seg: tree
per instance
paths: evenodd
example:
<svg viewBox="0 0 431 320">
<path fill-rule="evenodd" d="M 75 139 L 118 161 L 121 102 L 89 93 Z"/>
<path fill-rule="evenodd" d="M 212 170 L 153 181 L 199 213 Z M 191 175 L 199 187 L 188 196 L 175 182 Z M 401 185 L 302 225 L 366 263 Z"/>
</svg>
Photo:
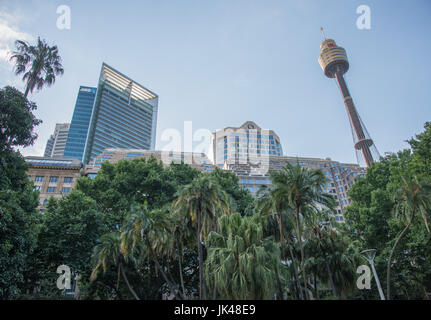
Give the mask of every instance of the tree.
<svg viewBox="0 0 431 320">
<path fill-rule="evenodd" d="M 27 100 L 19 90 L 8 86 L 0 90 L 0 152 L 4 152 L 18 146 L 25 147 L 32 145 L 37 138 L 37 134 L 33 131 L 35 127 L 41 123 L 42 121 L 36 118 L 32 112 L 37 109 L 36 104 Z"/>
<path fill-rule="evenodd" d="M 334 218 L 331 216 L 332 212 L 323 210 L 307 217 L 305 221 L 305 236 L 307 240 L 305 244 L 304 249 L 307 254 L 306 267 L 313 275 L 315 296 L 318 298 L 317 282 L 320 281 L 329 285 L 332 291 L 332 296 L 341 298 L 351 291 L 355 288 L 355 268 L 359 263 L 359 252 L 355 250 L 354 243 L 343 234 L 342 226 L 335 222 Z"/>
<path fill-rule="evenodd" d="M 125 257 L 130 257 L 136 249 L 142 260 L 153 260 L 157 271 L 161 273 L 163 278 L 170 288 L 172 294 L 176 295 L 176 290 L 175 286 L 168 276 L 163 267 L 159 262 L 159 258 L 167 257 L 168 258 L 173 255 L 173 243 L 175 239 L 172 235 L 173 233 L 172 218 L 166 208 L 148 210 L 147 206 L 141 207 L 133 207 L 131 214 L 126 223 L 121 235 L 121 251 Z"/>
<path fill-rule="evenodd" d="M 431 209 L 431 182 L 428 180 L 424 180 L 420 181 L 416 176 L 402 176 L 401 185 L 395 193 L 395 213 L 403 215 L 407 221 L 407 225 L 405 227 L 396 239 L 389 256 L 387 268 L 387 293 L 386 298 L 390 300 L 390 276 L 392 257 L 400 241 L 410 228 L 412 224 L 416 214 L 420 213 L 428 233 L 431 233 L 428 224 L 427 212 Z"/>
<path fill-rule="evenodd" d="M 407 149 L 386 157 L 370 166 L 365 177 L 358 180 L 349 191 L 349 197 L 352 202 L 347 208 L 345 214 L 346 220 L 345 227 L 352 241 L 358 244 L 358 251 L 373 248 L 377 249 L 375 264 L 378 275 L 386 273 L 386 277 L 380 279 L 384 288 L 388 286 L 387 279 L 388 259 L 396 241 L 408 224 L 412 212 L 407 210 L 405 214 L 398 210 L 394 210 L 398 204 L 402 204 L 402 193 L 403 185 L 408 186 L 403 180 L 411 181 L 415 175 L 419 182 L 430 179 L 428 168 L 424 165 L 431 153 L 426 151 L 427 138 L 431 133 L 429 125 L 425 132 L 418 135 L 416 144 L 412 151 Z M 391 299 L 423 299 L 426 292 L 430 292 L 431 286 L 430 268 L 431 254 L 429 247 L 431 239 L 431 235 L 424 226 L 424 218 L 414 219 L 409 228 L 410 232 L 406 232 L 399 240 L 397 247 L 403 247 L 403 250 L 394 250 L 391 261 L 390 294 Z M 379 295 L 374 285 L 371 291 L 361 292 L 362 298 L 378 299 Z M 422 150 L 419 157 L 415 150 Z M 416 210 L 415 217 L 420 214 Z"/>
<path fill-rule="evenodd" d="M 30 102 L 17 90 L 11 87 L 6 87 L 0 91 L 0 299 L 13 299 L 19 297 L 26 288 L 27 271 L 31 266 L 27 257 L 31 255 L 36 245 L 36 240 L 38 229 L 38 220 L 40 216 L 37 211 L 39 192 L 34 190 L 34 186 L 27 177 L 27 165 L 19 152 L 14 151 L 15 147 L 32 145 L 37 136 L 32 130 L 40 123 L 31 112 L 37 108 L 35 104 Z"/>
<path fill-rule="evenodd" d="M 419 134 L 414 138 L 411 138 L 408 142 L 413 152 L 412 156 L 413 156 L 412 166 L 415 174 L 420 175 L 425 175 L 429 177 L 431 176 L 431 122 L 426 122 L 424 126 L 425 131 Z"/>
<path fill-rule="evenodd" d="M 199 267 L 199 295 L 200 299 L 206 299 L 205 281 L 203 271 L 203 265 L 204 259 L 202 246 L 209 232 L 215 229 L 215 224 L 218 213 L 229 212 L 228 203 L 229 205 L 229 199 L 225 192 L 220 187 L 215 179 L 207 174 L 205 174 L 193 180 L 193 181 L 178 192 L 178 196 L 174 203 L 174 209 L 190 216 L 195 226 L 196 238 L 198 251 Z"/>
<path fill-rule="evenodd" d="M 112 230 L 118 230 L 131 210 L 133 205 L 138 204 L 142 205 L 146 203 L 150 210 L 163 207 L 164 205 L 169 204 L 175 199 L 175 194 L 179 188 L 191 182 L 193 178 L 199 176 L 200 172 L 186 164 L 172 164 L 166 168 L 153 157 L 147 160 L 143 159 L 126 160 L 122 160 L 114 164 L 107 162 L 103 163 L 98 175 L 92 180 L 88 177 L 84 177 L 78 180 L 76 188 L 95 200 L 106 216 L 108 224 Z"/>
<path fill-rule="evenodd" d="M 249 190 L 246 189 L 240 186 L 238 177 L 234 172 L 222 170 L 217 167 L 211 174 L 217 181 L 220 186 L 232 199 L 234 203 L 231 206 L 231 210 L 239 213 L 243 215 L 249 215 L 253 214 L 254 203 L 254 199 Z"/>
<path fill-rule="evenodd" d="M 274 235 L 280 244 L 281 250 L 281 257 L 282 261 L 286 261 L 288 259 L 287 250 L 289 254 L 291 263 L 290 271 L 293 271 L 293 281 L 295 284 L 292 289 L 292 295 L 303 299 L 303 293 L 298 272 L 298 268 L 297 257 L 295 253 L 295 234 L 293 226 L 291 213 L 292 209 L 289 205 L 287 201 L 277 201 L 274 192 L 276 189 L 263 186 L 259 189 L 257 195 L 258 199 L 257 204 L 257 213 L 263 215 L 266 219 L 265 230 L 267 235 Z M 284 295 L 281 283 L 280 276 L 277 272 L 276 274 L 278 289 L 279 299 L 283 299 Z"/>
<path fill-rule="evenodd" d="M 276 270 L 281 267 L 279 246 L 272 237 L 263 239 L 263 227 L 259 215 L 242 217 L 238 212 L 229 216 L 225 214 L 218 219 L 219 231 L 210 233 L 207 240 L 208 254 L 205 264 L 205 275 L 209 288 L 214 290 L 214 293 L 218 293 L 221 299 L 270 299 L 274 296 L 276 285 Z"/>
<path fill-rule="evenodd" d="M 304 285 L 305 297 L 307 297 L 307 281 L 304 264 L 305 262 L 304 251 L 302 242 L 301 221 L 300 215 L 304 215 L 308 211 L 314 211 L 318 210 L 317 204 L 323 205 L 329 208 L 334 208 L 335 202 L 332 196 L 323 192 L 323 188 L 326 178 L 321 170 L 312 170 L 302 167 L 298 164 L 294 166 L 288 163 L 280 172 L 272 172 L 271 175 L 274 201 L 276 202 L 276 206 L 280 206 L 285 207 L 289 206 L 294 209 L 296 221 L 297 240 L 299 244 L 301 255 L 301 267 Z"/>
<path fill-rule="evenodd" d="M 14 299 L 20 296 L 26 286 L 26 279 L 25 274 L 29 267 L 28 261 L 27 257 L 31 254 L 36 245 L 38 214 L 36 210 L 38 203 L 38 192 L 34 191 L 31 183 L 27 183 L 21 192 L 1 188 L 0 193 L 0 299 Z"/>
<path fill-rule="evenodd" d="M 100 243 L 94 247 L 93 256 L 94 261 L 95 261 L 93 270 L 91 274 L 90 280 L 95 281 L 99 275 L 100 271 L 106 272 L 110 263 L 118 267 L 118 272 L 117 289 L 118 291 L 120 275 L 121 274 L 130 292 L 136 300 L 140 300 L 136 293 L 132 287 L 128 279 L 124 270 L 124 265 L 125 261 L 124 257 L 121 252 L 121 245 L 122 241 L 120 232 L 116 231 L 110 233 L 104 234 L 100 239 Z"/>
<path fill-rule="evenodd" d="M 69 195 L 59 200 L 51 198 L 40 222 L 40 230 L 38 234 L 37 248 L 32 256 L 38 276 L 38 280 L 44 280 L 41 290 L 41 295 L 54 295 L 59 292 L 55 285 L 55 280 L 58 276 L 56 273 L 57 267 L 64 264 L 70 267 L 74 274 L 80 274 L 84 282 L 91 272 L 92 267 L 91 260 L 91 254 L 93 249 L 101 235 L 106 231 L 103 214 L 98 211 L 97 205 L 94 200 L 77 190 L 73 190 Z"/>
<path fill-rule="evenodd" d="M 56 81 L 56 76 L 61 75 L 65 72 L 61 63 L 61 57 L 59 56 L 57 46 L 49 46 L 44 39 L 42 40 L 38 37 L 37 45 L 33 46 L 26 42 L 21 40 L 15 41 L 16 49 L 10 59 L 10 60 L 15 62 L 15 71 L 16 75 L 24 74 L 22 79 L 26 82 L 26 87 L 24 95 L 25 97 L 36 88 L 40 90 L 45 86 L 50 86 Z"/>
</svg>

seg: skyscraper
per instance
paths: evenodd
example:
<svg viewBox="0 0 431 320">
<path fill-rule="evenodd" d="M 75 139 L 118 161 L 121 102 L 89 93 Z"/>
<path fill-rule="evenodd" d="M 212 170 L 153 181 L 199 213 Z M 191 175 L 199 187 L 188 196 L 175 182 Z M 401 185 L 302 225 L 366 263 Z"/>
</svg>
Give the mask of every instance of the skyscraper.
<svg viewBox="0 0 431 320">
<path fill-rule="evenodd" d="M 350 122 L 357 158 L 360 164 L 362 158 L 365 162 L 365 166 L 369 167 L 373 161 L 379 159 L 379 154 L 358 113 L 356 109 L 343 76 L 349 69 L 349 64 L 345 49 L 336 45 L 335 41 L 331 39 L 325 39 L 320 46 L 321 53 L 319 57 L 318 61 L 325 75 L 329 78 L 335 78 L 342 94 L 343 98 Z"/>
<path fill-rule="evenodd" d="M 47 142 L 44 154 L 44 157 L 48 157 L 61 158 L 63 157 L 70 125 L 70 124 L 66 123 L 61 124 L 56 124 L 54 132 L 50 137 Z"/>
<path fill-rule="evenodd" d="M 95 101 L 93 108 L 84 151 L 83 162 L 86 164 L 96 157 L 107 148 L 117 148 L 140 149 L 150 150 L 155 148 L 155 143 L 158 107 L 158 97 L 157 95 L 121 73 L 104 63 L 103 63 L 100 75 Z"/>
<path fill-rule="evenodd" d="M 64 158 L 72 158 L 82 160 L 83 157 L 85 144 L 91 116 L 97 88 L 81 86 L 79 90 L 72 119 L 64 153 Z"/>
</svg>

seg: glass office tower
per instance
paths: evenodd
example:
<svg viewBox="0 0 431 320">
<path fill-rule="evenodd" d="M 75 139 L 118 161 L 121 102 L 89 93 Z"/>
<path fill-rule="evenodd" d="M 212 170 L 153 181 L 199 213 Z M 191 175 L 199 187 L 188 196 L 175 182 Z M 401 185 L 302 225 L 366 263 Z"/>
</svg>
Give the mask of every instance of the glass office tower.
<svg viewBox="0 0 431 320">
<path fill-rule="evenodd" d="M 106 149 L 111 148 L 143 149 L 148 150 L 155 148 L 155 142 L 158 106 L 158 97 L 157 95 L 111 67 L 104 63 L 102 67 L 95 101 L 88 130 L 83 161 L 85 165 Z"/>
<path fill-rule="evenodd" d="M 97 89 L 92 87 L 80 86 L 71 123 L 64 153 L 64 158 L 69 158 L 78 159 L 82 161 L 87 134 Z"/>
</svg>

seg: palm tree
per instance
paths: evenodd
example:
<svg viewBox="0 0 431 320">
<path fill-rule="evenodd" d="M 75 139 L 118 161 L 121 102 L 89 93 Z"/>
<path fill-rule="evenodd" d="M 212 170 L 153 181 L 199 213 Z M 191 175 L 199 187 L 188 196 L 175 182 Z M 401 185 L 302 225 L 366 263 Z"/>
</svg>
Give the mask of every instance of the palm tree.
<svg viewBox="0 0 431 320">
<path fill-rule="evenodd" d="M 329 283 L 333 296 L 337 296 L 341 298 L 341 296 L 354 288 L 355 265 L 358 265 L 359 255 L 351 248 L 341 232 L 337 228 L 337 224 L 331 215 L 331 211 L 324 210 L 308 217 L 305 222 L 306 234 L 307 241 L 304 247 L 306 253 L 309 258 L 306 261 L 306 268 L 313 273 L 315 282 L 316 277 L 324 283 Z M 317 288 L 315 283 L 315 294 L 317 297 Z"/>
<path fill-rule="evenodd" d="M 159 262 L 159 258 L 165 258 L 169 259 L 173 254 L 174 242 L 174 237 L 172 237 L 173 226 L 172 225 L 173 220 L 166 208 L 150 210 L 146 205 L 141 207 L 137 206 L 133 206 L 131 210 L 131 214 L 126 223 L 121 234 L 121 253 L 126 257 L 132 256 L 136 251 L 141 257 L 145 257 L 154 262 L 157 271 L 159 271 L 163 278 L 170 288 L 171 292 L 178 298 L 177 291 L 173 282 L 169 277 L 163 266 Z"/>
<path fill-rule="evenodd" d="M 230 216 L 224 215 L 218 219 L 219 231 L 210 233 L 207 240 L 208 256 L 205 262 L 205 274 L 209 287 L 220 294 L 222 299 L 271 299 L 275 292 L 276 284 L 275 271 L 281 267 L 279 246 L 272 237 L 263 238 L 263 227 L 259 216 L 246 216 L 242 217 L 238 212 Z"/>
<path fill-rule="evenodd" d="M 18 75 L 23 74 L 22 80 L 26 82 L 25 97 L 36 88 L 40 91 L 45 85 L 50 86 L 55 82 L 56 76 L 61 75 L 65 72 L 61 63 L 61 58 L 58 54 L 58 50 L 57 46 L 50 46 L 43 40 L 38 37 L 37 45 L 33 46 L 26 42 L 21 40 L 15 41 L 16 49 L 10 59 L 11 61 L 15 60 L 15 74 Z"/>
<path fill-rule="evenodd" d="M 386 298 L 390 300 L 390 281 L 391 263 L 393 255 L 402 237 L 406 234 L 418 212 L 421 214 L 427 231 L 430 232 L 427 216 L 427 211 L 431 210 L 431 182 L 428 180 L 419 180 L 417 176 L 403 176 L 401 179 L 401 184 L 394 194 L 395 205 L 394 209 L 396 217 L 401 215 L 407 220 L 407 224 L 405 227 L 396 239 L 388 259 L 387 272 L 387 291 Z"/>
<path fill-rule="evenodd" d="M 324 283 L 329 283 L 334 297 L 337 296 L 337 291 L 335 286 L 334 277 L 329 262 L 329 255 L 334 251 L 331 235 L 332 228 L 327 216 L 322 212 L 321 212 L 307 218 L 306 223 L 307 242 L 304 248 L 309 258 L 306 261 L 306 268 L 313 273 L 315 294 L 317 298 L 317 288 L 316 283 L 317 277 Z"/>
<path fill-rule="evenodd" d="M 173 216 L 174 222 L 173 227 L 174 247 L 176 251 L 176 257 L 178 260 L 178 264 L 180 280 L 180 283 L 182 291 L 182 295 L 186 300 L 187 294 L 184 282 L 183 272 L 183 268 L 184 248 L 192 248 L 195 240 L 194 235 L 193 229 L 191 225 L 190 217 L 181 212 L 177 212 L 173 211 Z"/>
<path fill-rule="evenodd" d="M 298 164 L 294 166 L 289 163 L 279 172 L 272 172 L 271 175 L 274 201 L 276 202 L 276 206 L 280 205 L 284 207 L 288 206 L 293 207 L 296 221 L 297 240 L 299 244 L 301 256 L 301 267 L 305 293 L 305 297 L 308 297 L 307 284 L 307 280 L 304 265 L 305 260 L 304 255 L 304 251 L 302 242 L 301 221 L 301 216 L 303 216 L 308 212 L 315 212 L 319 209 L 319 205 L 330 208 L 335 207 L 335 201 L 331 195 L 323 192 L 323 187 L 326 181 L 326 179 L 322 171 L 302 167 Z"/>
<path fill-rule="evenodd" d="M 173 205 L 175 211 L 182 212 L 190 216 L 193 224 L 195 225 L 199 265 L 199 299 L 206 299 L 206 293 L 204 276 L 203 271 L 203 250 L 202 245 L 205 240 L 209 232 L 216 229 L 216 219 L 219 212 L 224 213 L 229 211 L 229 199 L 226 193 L 220 187 L 216 180 L 208 174 L 204 174 L 196 178 L 188 185 L 178 192 L 177 197 Z"/>
<path fill-rule="evenodd" d="M 93 253 L 93 258 L 95 261 L 95 265 L 93 269 L 90 278 L 91 282 L 92 281 L 96 280 L 101 270 L 105 273 L 110 264 L 118 266 L 118 270 L 117 291 L 118 289 L 119 285 L 120 273 L 122 275 L 125 282 L 129 290 L 135 299 L 140 300 L 136 293 L 133 289 L 129 282 L 124 270 L 124 263 L 125 261 L 120 249 L 121 247 L 121 236 L 119 232 L 113 232 L 103 235 L 100 239 L 100 243 L 95 246 Z"/>
<path fill-rule="evenodd" d="M 301 299 L 303 299 L 303 294 L 301 288 L 297 267 L 297 262 L 296 255 L 294 255 L 294 236 L 291 229 L 290 216 L 286 211 L 290 211 L 291 207 L 285 202 L 278 202 L 274 197 L 274 189 L 263 186 L 258 190 L 257 197 L 258 197 L 257 208 L 257 212 L 265 217 L 266 217 L 265 226 L 267 230 L 267 233 L 275 235 L 278 230 L 278 236 L 281 248 L 281 257 L 282 261 L 286 261 L 286 252 L 288 250 L 292 264 L 291 271 L 293 268 L 293 275 L 296 286 L 293 291 L 298 292 Z M 276 274 L 280 299 L 283 299 L 284 296 L 279 275 Z"/>
</svg>

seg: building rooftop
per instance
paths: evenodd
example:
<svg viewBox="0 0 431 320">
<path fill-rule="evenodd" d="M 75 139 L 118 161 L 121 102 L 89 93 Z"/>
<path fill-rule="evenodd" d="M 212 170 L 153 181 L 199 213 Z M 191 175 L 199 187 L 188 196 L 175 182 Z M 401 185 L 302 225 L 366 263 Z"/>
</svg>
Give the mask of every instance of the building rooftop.
<svg viewBox="0 0 431 320">
<path fill-rule="evenodd" d="M 75 167 L 80 168 L 82 165 L 81 161 L 77 159 L 54 158 L 53 158 L 47 157 L 30 156 L 26 157 L 25 158 L 26 163 L 32 166 L 41 166 L 62 167 Z"/>
</svg>

